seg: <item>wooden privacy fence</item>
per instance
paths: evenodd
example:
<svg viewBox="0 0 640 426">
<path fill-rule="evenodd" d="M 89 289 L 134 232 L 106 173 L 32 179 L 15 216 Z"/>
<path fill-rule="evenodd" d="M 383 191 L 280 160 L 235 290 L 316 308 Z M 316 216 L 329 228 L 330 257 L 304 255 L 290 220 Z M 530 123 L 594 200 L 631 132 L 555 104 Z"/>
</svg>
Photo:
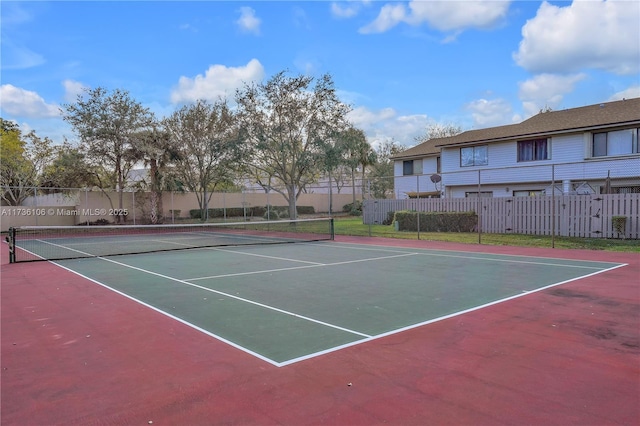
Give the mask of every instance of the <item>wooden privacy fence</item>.
<svg viewBox="0 0 640 426">
<path fill-rule="evenodd" d="M 640 194 L 602 194 L 597 195 L 540 196 L 532 197 L 414 199 L 381 199 L 365 200 L 363 204 L 363 219 L 365 224 L 381 224 L 388 220 L 389 212 L 405 210 L 425 212 L 452 212 L 473 211 L 479 215 L 480 231 L 487 233 L 503 233 L 545 235 L 551 235 L 555 225 L 555 236 L 618 238 L 640 239 Z M 613 223 L 614 217 L 625 217 L 623 232 L 618 232 Z"/>
</svg>

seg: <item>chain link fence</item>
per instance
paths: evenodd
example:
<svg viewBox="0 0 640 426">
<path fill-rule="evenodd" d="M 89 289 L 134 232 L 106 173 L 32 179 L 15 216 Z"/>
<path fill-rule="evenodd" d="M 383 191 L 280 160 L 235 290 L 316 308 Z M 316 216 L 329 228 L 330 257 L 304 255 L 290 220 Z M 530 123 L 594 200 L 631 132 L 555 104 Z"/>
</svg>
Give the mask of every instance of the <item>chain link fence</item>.
<svg viewBox="0 0 640 426">
<path fill-rule="evenodd" d="M 223 221 L 275 220 L 289 217 L 289 203 L 283 195 L 274 191 L 267 192 L 260 188 L 252 188 L 241 191 L 219 191 L 206 194 L 206 209 L 201 208 L 201 201 L 195 193 L 168 191 L 157 194 L 152 192 L 129 189 L 120 192 L 113 189 L 83 188 L 50 188 L 28 187 L 23 188 L 5 187 L 17 194 L 18 205 L 4 205 L 0 207 L 0 218 L 3 231 L 19 226 L 50 226 L 97 225 L 111 223 L 136 224 L 163 223 L 175 223 L 204 220 L 211 221 Z M 361 201 L 362 197 L 359 187 L 352 195 L 353 186 L 344 187 L 317 185 L 308 185 L 294 203 L 298 216 L 327 215 L 341 212 L 356 199 Z"/>
<path fill-rule="evenodd" d="M 364 224 L 393 226 L 395 212 L 414 212 L 417 233 L 426 228 L 426 218 L 417 213 L 472 212 L 478 217 L 471 232 L 488 233 L 639 239 L 640 235 L 640 162 L 638 158 L 606 161 L 465 170 L 433 174 L 424 173 L 387 177 L 345 178 L 306 185 L 294 205 L 299 215 L 362 214 Z M 197 194 L 186 192 L 164 192 L 159 195 L 139 190 L 122 191 L 81 188 L 10 188 L 20 195 L 18 206 L 1 206 L 2 231 L 11 226 L 38 225 L 66 225 L 112 223 L 142 224 L 151 223 L 177 223 L 192 220 L 201 220 L 204 211 L 206 220 L 223 221 L 271 220 L 289 216 L 288 203 L 283 194 L 257 186 L 249 186 L 241 191 L 220 191 L 207 194 L 206 210 L 201 209 Z"/>
<path fill-rule="evenodd" d="M 477 216 L 476 224 L 470 232 L 487 233 L 588 237 L 623 238 L 640 239 L 640 164 L 636 157 L 621 161 L 587 164 L 583 163 L 521 167 L 508 167 L 479 170 L 461 170 L 447 173 L 407 175 L 372 180 L 366 184 L 368 188 L 363 206 L 363 220 L 365 224 L 392 224 L 395 212 L 407 211 L 415 212 L 416 231 L 426 230 L 426 217 L 417 213 L 472 212 Z M 386 188 L 393 187 L 390 197 L 380 197 L 374 192 L 374 188 Z"/>
</svg>

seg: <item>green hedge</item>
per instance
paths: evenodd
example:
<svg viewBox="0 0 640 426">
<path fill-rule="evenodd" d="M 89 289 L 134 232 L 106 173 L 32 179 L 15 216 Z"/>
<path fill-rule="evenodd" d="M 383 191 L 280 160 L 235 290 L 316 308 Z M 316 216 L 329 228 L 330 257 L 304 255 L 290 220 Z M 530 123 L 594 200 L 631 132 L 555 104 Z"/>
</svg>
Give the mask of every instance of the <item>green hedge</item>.
<svg viewBox="0 0 640 426">
<path fill-rule="evenodd" d="M 246 211 L 241 207 L 231 207 L 226 209 L 226 217 L 243 217 Z M 225 218 L 225 209 L 219 208 L 209 208 L 208 211 L 208 218 Z M 261 216 L 266 209 L 263 207 L 247 207 L 246 212 L 247 216 Z M 193 209 L 189 211 L 190 218 L 195 219 L 201 219 L 201 209 Z"/>
<path fill-rule="evenodd" d="M 267 210 L 267 206 L 253 206 L 246 208 L 246 215 L 250 217 L 256 217 L 266 215 Z M 245 209 L 241 207 L 230 207 L 226 209 L 226 217 L 243 217 L 245 213 Z M 225 218 L 225 209 L 221 208 L 210 208 L 208 211 L 208 218 Z M 297 210 L 298 214 L 314 214 L 315 210 L 313 206 L 297 206 Z M 271 213 L 275 211 L 279 213 L 281 218 L 283 213 L 288 213 L 288 206 L 270 206 Z M 188 211 L 191 219 L 201 219 L 201 209 L 193 209 Z"/>
<path fill-rule="evenodd" d="M 478 218 L 475 212 L 420 212 L 420 232 L 473 232 L 477 228 Z M 418 212 L 412 211 L 396 211 L 394 217 L 394 222 L 398 222 L 398 231 L 417 231 Z"/>
<path fill-rule="evenodd" d="M 288 217 L 289 211 L 289 206 L 269 206 L 269 212 L 276 212 L 282 217 Z M 297 214 L 315 214 L 315 208 L 312 206 L 296 206 Z M 266 214 L 267 210 L 267 207 L 264 207 L 263 214 Z"/>
<path fill-rule="evenodd" d="M 343 206 L 342 211 L 349 214 L 353 216 L 361 216 L 362 214 L 362 201 L 358 200 L 357 199 L 355 203 L 350 203 Z"/>
</svg>

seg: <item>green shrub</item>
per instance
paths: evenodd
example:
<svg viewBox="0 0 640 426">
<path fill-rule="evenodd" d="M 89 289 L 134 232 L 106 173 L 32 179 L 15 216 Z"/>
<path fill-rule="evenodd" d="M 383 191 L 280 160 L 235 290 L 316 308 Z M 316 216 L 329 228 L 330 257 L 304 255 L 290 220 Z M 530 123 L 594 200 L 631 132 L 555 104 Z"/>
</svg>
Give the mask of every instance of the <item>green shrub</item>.
<svg viewBox="0 0 640 426">
<path fill-rule="evenodd" d="M 101 226 L 110 225 L 113 223 L 108 220 L 103 218 L 99 219 L 95 220 L 97 221 L 87 221 L 79 223 L 78 226 Z"/>
<path fill-rule="evenodd" d="M 343 206 L 342 211 L 345 213 L 349 213 L 349 214 L 354 216 L 358 216 L 362 214 L 362 201 L 358 200 L 357 199 L 355 203 L 350 203 Z"/>
<path fill-rule="evenodd" d="M 613 216 L 612 219 L 612 224 L 613 228 L 619 235 L 622 234 L 623 238 L 624 238 L 626 226 L 626 222 L 627 218 L 624 216 Z"/>
<path fill-rule="evenodd" d="M 277 220 L 281 217 L 280 216 L 277 210 L 271 210 L 267 211 L 265 208 L 265 211 L 262 217 L 266 220 Z"/>
<path fill-rule="evenodd" d="M 313 206 L 296 206 L 297 212 L 299 214 L 315 214 L 315 210 Z"/>
<path fill-rule="evenodd" d="M 475 212 L 423 212 L 399 211 L 395 213 L 393 221 L 398 221 L 398 230 L 403 231 L 417 231 L 418 219 L 419 214 L 420 228 L 420 232 L 472 232 L 477 226 L 478 218 Z"/>
<path fill-rule="evenodd" d="M 266 217 L 267 209 L 270 211 L 270 217 L 273 216 L 274 211 L 280 218 L 289 216 L 288 206 L 253 206 L 244 208 L 240 207 L 214 208 L 208 208 L 208 216 L 210 219 L 215 218 L 244 217 L 245 215 L 249 217 Z M 315 210 L 313 206 L 297 206 L 297 210 L 298 214 L 314 214 Z M 188 216 L 192 219 L 201 219 L 201 209 L 191 209 Z"/>
<path fill-rule="evenodd" d="M 393 224 L 395 215 L 395 212 L 393 211 L 389 212 L 388 211 L 387 218 L 383 221 L 383 225 L 389 225 Z"/>
</svg>

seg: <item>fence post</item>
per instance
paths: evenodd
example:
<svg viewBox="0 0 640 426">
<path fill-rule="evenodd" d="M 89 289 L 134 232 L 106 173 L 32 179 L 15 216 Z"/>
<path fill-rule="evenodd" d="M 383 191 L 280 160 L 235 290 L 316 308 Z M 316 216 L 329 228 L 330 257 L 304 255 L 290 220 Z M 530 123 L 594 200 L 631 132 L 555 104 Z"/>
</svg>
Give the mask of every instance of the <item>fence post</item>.
<svg viewBox="0 0 640 426">
<path fill-rule="evenodd" d="M 555 224 L 556 220 L 555 203 L 555 166 L 553 163 L 551 166 L 551 176 L 552 198 L 552 220 L 551 224 L 552 228 L 552 248 L 555 248 L 555 235 L 556 229 Z"/>
<path fill-rule="evenodd" d="M 332 177 L 331 172 L 329 172 L 329 180 L 328 178 L 329 183 L 328 206 L 329 216 L 333 216 L 333 211 L 332 213 L 333 207 L 333 202 Z"/>
<path fill-rule="evenodd" d="M 172 189 L 171 194 L 171 208 L 172 224 L 176 223 L 175 222 L 175 215 L 174 196 L 174 192 Z"/>
<path fill-rule="evenodd" d="M 367 184 L 366 182 L 367 187 L 366 191 L 367 195 L 367 199 L 371 199 L 370 179 L 367 179 Z M 372 235 L 372 224 L 373 220 L 369 219 L 368 232 L 370 238 Z M 365 194 L 363 190 L 362 196 L 363 200 L 362 199 L 363 211 L 363 220 L 365 216 L 364 205 L 364 200 Z M 352 189 L 355 191 L 355 188 Z M 352 207 L 355 208 L 355 205 Z M 374 213 L 375 215 L 375 211 L 374 209 Z"/>
<path fill-rule="evenodd" d="M 38 207 L 38 193 L 37 189 L 39 188 L 34 187 L 34 203 L 36 210 Z M 38 215 L 35 215 L 35 221 L 36 227 L 38 224 Z"/>
<path fill-rule="evenodd" d="M 417 239 L 420 240 L 420 190 L 419 179 L 419 175 L 416 175 L 416 188 L 417 192 L 416 197 L 416 206 L 417 222 L 416 220 L 417 226 Z"/>
<path fill-rule="evenodd" d="M 271 189 L 270 182 L 266 193 L 267 207 L 267 219 L 268 221 L 271 220 L 270 215 L 271 212 L 270 211 L 271 206 L 270 205 L 270 193 Z"/>
<path fill-rule="evenodd" d="M 477 225 L 478 231 L 478 244 L 481 244 L 481 222 L 482 218 L 481 214 L 482 210 L 481 197 L 481 170 L 478 170 L 478 192 L 477 194 L 478 198 L 477 205 L 478 227 Z"/>
<path fill-rule="evenodd" d="M 243 188 L 242 193 L 242 200 L 243 212 L 243 216 L 245 223 L 247 220 L 247 211 L 246 207 L 247 205 L 245 191 Z"/>
</svg>

